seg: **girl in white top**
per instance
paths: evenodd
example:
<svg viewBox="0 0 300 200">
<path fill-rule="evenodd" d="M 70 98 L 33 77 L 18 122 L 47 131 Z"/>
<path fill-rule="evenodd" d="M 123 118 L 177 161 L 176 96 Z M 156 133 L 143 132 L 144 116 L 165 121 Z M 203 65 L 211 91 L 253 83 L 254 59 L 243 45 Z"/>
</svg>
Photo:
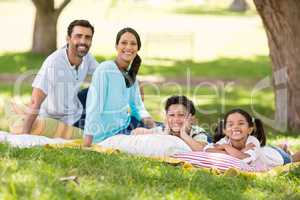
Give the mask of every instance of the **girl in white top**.
<svg viewBox="0 0 300 200">
<path fill-rule="evenodd" d="M 279 165 L 285 164 L 291 162 L 291 158 L 286 156 L 287 155 L 280 151 L 280 149 L 273 147 L 265 147 L 266 141 L 266 137 L 261 120 L 251 117 L 249 113 L 241 109 L 233 109 L 226 114 L 224 118 L 220 123 L 216 131 L 215 135 L 214 140 L 217 141 L 214 145 L 208 145 L 205 147 L 205 151 L 210 152 L 215 152 L 227 154 L 240 159 L 251 166 L 255 167 L 255 171 L 263 171 Z"/>
</svg>

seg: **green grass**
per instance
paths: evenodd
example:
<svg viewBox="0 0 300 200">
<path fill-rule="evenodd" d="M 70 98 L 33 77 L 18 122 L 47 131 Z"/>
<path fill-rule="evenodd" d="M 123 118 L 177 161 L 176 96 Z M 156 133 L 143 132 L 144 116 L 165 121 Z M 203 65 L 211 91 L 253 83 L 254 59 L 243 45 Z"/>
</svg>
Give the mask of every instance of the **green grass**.
<svg viewBox="0 0 300 200">
<path fill-rule="evenodd" d="M 214 6 L 203 5 L 199 6 L 192 5 L 174 8 L 170 10 L 174 12 L 175 13 L 179 14 L 192 15 L 204 15 L 223 16 L 243 17 L 255 16 L 257 14 L 256 10 L 252 9 L 249 10 L 245 12 L 236 12 L 229 10 L 229 3 L 227 7 L 221 6 L 218 7 Z"/>
<path fill-rule="evenodd" d="M 0 198 L 7 199 L 142 199 L 214 199 L 218 200 L 235 199 L 300 199 L 299 188 L 299 167 L 292 170 L 288 173 L 283 173 L 278 176 L 264 175 L 266 176 L 251 176 L 243 174 L 234 177 L 230 176 L 217 176 L 213 173 L 207 170 L 186 171 L 179 167 L 175 167 L 145 158 L 131 156 L 124 154 L 110 155 L 93 152 L 83 151 L 79 149 L 61 149 L 41 148 L 21 149 L 8 147 L 8 146 L 0 143 Z M 72 181 L 64 182 L 60 181 L 60 177 L 66 177 L 69 176 L 78 176 L 79 185 Z"/>
<path fill-rule="evenodd" d="M 203 62 L 197 62 L 189 60 L 179 61 L 181 60 L 159 59 L 145 59 L 139 73 L 141 75 L 145 75 L 169 77 L 179 77 L 185 78 L 188 72 L 192 78 L 207 79 L 233 79 L 242 81 L 253 80 L 258 80 L 270 75 L 271 75 L 271 66 L 269 58 L 266 56 L 257 56 L 252 58 L 220 58 L 215 60 Z M 29 53 L 7 53 L 0 55 L 0 74 L 7 73 L 20 74 L 30 70 L 38 70 L 41 66 L 45 56 Z M 107 59 L 111 59 L 113 57 L 108 57 L 96 56 L 96 59 L 100 62 Z"/>
<path fill-rule="evenodd" d="M 16 53 L 1 53 L 0 56 L 0 74 L 3 73 L 9 73 L 18 74 L 26 72 L 30 70 L 38 70 L 41 66 L 46 57 L 45 55 L 39 54 L 35 54 L 28 52 L 20 52 Z M 99 62 L 104 60 L 104 58 L 100 56 L 96 56 L 96 58 Z"/>
<path fill-rule="evenodd" d="M 204 79 L 206 78 L 211 79 L 226 79 L 243 80 L 248 79 L 257 80 L 263 78 L 270 75 L 272 71 L 270 62 L 269 57 L 265 56 L 257 56 L 252 58 L 220 58 L 215 60 L 204 62 L 197 62 L 189 60 L 181 61 L 162 59 L 158 59 L 146 61 L 141 69 L 140 74 L 143 75 L 158 75 L 166 77 L 179 77 L 177 76 L 185 77 L 187 73 L 190 73 L 191 77 L 198 77 Z"/>
<path fill-rule="evenodd" d="M 274 104 L 269 102 L 274 102 L 274 96 L 271 88 L 260 91 L 252 95 L 252 88 L 250 87 L 241 86 L 237 83 L 230 85 L 226 85 L 224 86 L 216 84 L 212 85 L 212 87 L 207 87 L 207 85 L 203 85 L 188 87 L 180 85 L 170 85 L 166 83 L 158 85 L 149 84 L 144 86 L 145 94 L 145 103 L 146 107 L 157 122 L 158 121 L 163 121 L 164 109 L 165 100 L 172 95 L 185 95 L 192 99 L 197 107 L 197 117 L 199 124 L 212 134 L 217 123 L 227 110 L 238 107 L 246 110 L 253 114 L 253 111 L 273 120 L 275 111 Z M 15 92 L 12 85 L 6 84 L 8 85 L 1 85 L 0 88 L 1 92 L 0 97 L 0 128 L 3 130 L 8 130 L 8 126 L 6 122 L 3 118 L 4 114 L 3 108 L 4 104 L 4 100 L 13 97 L 20 96 L 22 102 L 27 103 L 30 99 L 31 89 L 30 85 L 23 85 L 19 95 Z M 283 140 L 286 138 L 293 140 L 297 138 L 298 134 L 289 132 L 280 132 L 272 128 L 272 126 L 265 125 L 266 132 L 270 141 L 279 139 Z M 297 144 L 296 149 L 298 146 L 298 142 Z"/>
</svg>

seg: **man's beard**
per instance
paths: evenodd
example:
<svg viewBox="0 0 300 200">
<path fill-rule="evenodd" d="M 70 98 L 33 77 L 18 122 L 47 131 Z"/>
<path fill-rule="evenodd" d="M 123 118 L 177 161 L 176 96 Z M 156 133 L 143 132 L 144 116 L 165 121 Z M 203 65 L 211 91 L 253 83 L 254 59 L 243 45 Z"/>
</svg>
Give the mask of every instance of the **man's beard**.
<svg viewBox="0 0 300 200">
<path fill-rule="evenodd" d="M 88 52 L 89 51 L 89 47 L 87 45 L 83 44 L 79 44 L 79 45 L 76 45 L 76 52 L 77 56 L 81 58 L 85 56 Z M 79 47 L 81 46 L 83 46 L 87 49 L 83 50 L 79 50 Z"/>
</svg>

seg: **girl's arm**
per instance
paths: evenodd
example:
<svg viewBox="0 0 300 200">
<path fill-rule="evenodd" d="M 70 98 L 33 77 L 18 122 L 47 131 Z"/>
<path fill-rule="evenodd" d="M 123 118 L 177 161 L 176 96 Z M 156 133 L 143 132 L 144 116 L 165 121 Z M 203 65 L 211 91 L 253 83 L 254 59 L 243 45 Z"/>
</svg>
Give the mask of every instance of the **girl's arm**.
<svg viewBox="0 0 300 200">
<path fill-rule="evenodd" d="M 193 151 L 202 151 L 206 145 L 208 143 L 203 142 L 199 142 L 193 139 L 187 132 L 191 131 L 191 127 L 192 119 L 190 114 L 186 119 L 183 126 L 180 131 L 180 137 L 192 150 Z"/>
<path fill-rule="evenodd" d="M 207 144 L 208 143 L 203 142 L 199 142 L 194 140 L 192 137 L 187 134 L 183 134 L 179 137 L 193 150 L 191 151 L 202 151 Z"/>
<path fill-rule="evenodd" d="M 223 144 L 224 150 L 230 155 L 239 159 L 244 159 L 250 157 L 250 155 L 246 153 L 245 153 L 241 150 L 239 150 L 235 148 L 228 144 Z"/>
<path fill-rule="evenodd" d="M 213 146 L 207 145 L 206 149 L 205 147 L 204 150 L 205 152 L 218 153 L 228 154 L 225 150 L 223 145 L 215 144 Z"/>
</svg>

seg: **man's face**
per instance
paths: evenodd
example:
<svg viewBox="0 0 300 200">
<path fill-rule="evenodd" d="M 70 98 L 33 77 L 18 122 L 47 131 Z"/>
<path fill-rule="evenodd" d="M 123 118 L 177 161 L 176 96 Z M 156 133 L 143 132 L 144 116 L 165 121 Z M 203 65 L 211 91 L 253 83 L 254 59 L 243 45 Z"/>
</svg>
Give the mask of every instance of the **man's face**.
<svg viewBox="0 0 300 200">
<path fill-rule="evenodd" d="M 71 36 L 67 36 L 67 40 L 69 51 L 77 56 L 81 58 L 87 54 L 90 48 L 92 41 L 93 34 L 91 29 L 86 27 L 80 26 L 75 26 L 72 31 Z"/>
</svg>

